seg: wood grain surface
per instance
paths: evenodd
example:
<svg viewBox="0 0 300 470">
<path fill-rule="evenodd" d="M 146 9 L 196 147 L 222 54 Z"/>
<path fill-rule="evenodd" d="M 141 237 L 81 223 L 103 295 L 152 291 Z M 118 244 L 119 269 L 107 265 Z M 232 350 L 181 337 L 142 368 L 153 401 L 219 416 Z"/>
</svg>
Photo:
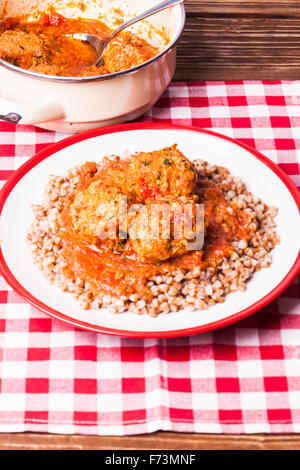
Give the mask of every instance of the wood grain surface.
<svg viewBox="0 0 300 470">
<path fill-rule="evenodd" d="M 286 79 L 300 79 L 300 0 L 279 1 L 255 0 L 250 1 L 242 0 L 231 1 L 227 0 L 214 1 L 210 0 L 185 0 L 187 15 L 186 26 L 178 46 L 178 59 L 175 80 L 179 81 L 198 80 L 224 80 L 263 79 L 267 80 Z"/>
<path fill-rule="evenodd" d="M 31 433 L 9 434 L 0 434 L 0 450 L 129 450 L 189 450 L 193 451 L 200 450 L 300 450 L 300 435 L 235 435 L 213 434 L 191 434 L 164 432 L 158 432 L 153 434 L 123 437 L 109 436 L 90 436 L 68 435 L 42 434 Z"/>
<path fill-rule="evenodd" d="M 300 79 L 300 0 L 279 1 L 259 0 L 218 0 L 186 0 L 187 17 L 186 26 L 178 47 L 178 64 L 175 81 L 211 80 Z M 29 450 L 33 449 L 50 450 L 107 450 L 118 449 L 209 450 L 285 450 L 300 449 L 300 434 L 273 435 L 238 435 L 188 434 L 164 432 L 153 433 L 155 434 L 124 437 L 113 437 L 20 433 L 0 434 L 0 450 Z"/>
</svg>

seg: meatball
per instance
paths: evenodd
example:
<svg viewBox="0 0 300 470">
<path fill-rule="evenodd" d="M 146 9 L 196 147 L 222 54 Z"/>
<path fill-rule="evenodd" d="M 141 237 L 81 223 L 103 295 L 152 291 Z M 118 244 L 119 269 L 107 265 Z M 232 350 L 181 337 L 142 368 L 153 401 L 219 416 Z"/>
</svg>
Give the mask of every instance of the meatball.
<svg viewBox="0 0 300 470">
<path fill-rule="evenodd" d="M 21 31 L 8 30 L 0 35 L 0 58 L 21 67 L 28 68 L 39 63 L 43 56 L 44 51 L 43 48 L 43 42 L 33 33 L 28 33 Z"/>
<path fill-rule="evenodd" d="M 158 263 L 182 255 L 188 251 L 201 249 L 203 244 L 204 230 L 203 213 L 201 210 L 201 206 L 197 205 L 197 195 L 189 198 L 183 197 L 176 198 L 172 197 L 159 198 L 154 200 L 148 199 L 146 203 L 138 212 L 131 222 L 129 229 L 129 236 L 131 241 L 131 245 L 133 250 L 142 262 L 153 263 Z"/>
<path fill-rule="evenodd" d="M 104 54 L 104 67 L 109 73 L 113 73 L 128 69 L 142 64 L 153 57 L 157 54 L 157 50 L 143 39 L 138 37 L 133 37 L 131 33 L 125 32 L 116 37 L 110 44 Z"/>
<path fill-rule="evenodd" d="M 189 196 L 193 194 L 195 187 L 197 173 L 193 164 L 178 150 L 176 145 L 149 153 L 142 152 L 132 156 L 130 163 L 129 176 L 132 181 L 132 186 L 131 190 L 144 201 L 148 198 L 156 197 L 160 195 Z"/>
<path fill-rule="evenodd" d="M 127 240 L 128 224 L 127 220 L 130 220 L 130 215 L 127 214 L 127 207 L 133 202 L 123 194 L 119 188 L 105 185 L 100 181 L 94 181 L 87 189 L 77 194 L 71 208 L 70 212 L 74 228 L 82 240 L 89 244 L 96 245 L 103 243 L 109 244 L 117 251 L 122 251 Z"/>
</svg>

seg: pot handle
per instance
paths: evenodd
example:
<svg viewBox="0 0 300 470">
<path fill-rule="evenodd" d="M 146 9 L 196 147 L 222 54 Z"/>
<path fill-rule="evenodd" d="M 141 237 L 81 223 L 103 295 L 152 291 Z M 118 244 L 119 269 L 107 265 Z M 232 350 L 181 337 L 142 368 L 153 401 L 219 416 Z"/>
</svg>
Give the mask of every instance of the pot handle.
<svg viewBox="0 0 300 470">
<path fill-rule="evenodd" d="M 62 107 L 59 103 L 50 101 L 39 104 L 34 105 L 30 105 L 20 104 L 0 97 L 0 119 L 14 124 L 37 124 L 50 121 L 54 121 L 65 117 Z"/>
</svg>

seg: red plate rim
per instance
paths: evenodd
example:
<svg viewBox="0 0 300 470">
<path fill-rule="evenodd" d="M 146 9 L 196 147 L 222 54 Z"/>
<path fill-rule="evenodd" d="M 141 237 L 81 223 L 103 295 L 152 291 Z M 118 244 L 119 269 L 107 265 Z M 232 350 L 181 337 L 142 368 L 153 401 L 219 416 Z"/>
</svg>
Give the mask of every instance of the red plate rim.
<svg viewBox="0 0 300 470">
<path fill-rule="evenodd" d="M 23 299 L 42 312 L 71 325 L 78 328 L 108 335 L 130 338 L 171 338 L 194 335 L 210 331 L 224 327 L 239 321 L 256 312 L 268 304 L 284 291 L 300 271 L 300 249 L 295 262 L 287 274 L 276 287 L 258 301 L 245 309 L 226 318 L 204 325 L 183 329 L 167 331 L 138 331 L 122 330 L 92 325 L 86 322 L 74 319 L 46 305 L 28 292 L 16 279 L 7 265 L 0 245 L 0 272 L 6 281 Z M 127 131 L 144 130 L 184 130 L 197 132 L 214 136 L 233 143 L 246 150 L 272 170 L 286 186 L 294 200 L 300 213 L 300 194 L 296 186 L 286 174 L 272 161 L 256 150 L 234 139 L 212 131 L 191 126 L 175 125 L 168 123 L 157 123 L 147 122 L 145 123 L 133 123 L 110 126 L 105 128 L 100 128 L 73 135 L 51 145 L 34 155 L 10 176 L 0 192 L 0 217 L 7 198 L 21 178 L 42 161 L 58 151 L 78 142 L 102 135 Z"/>
</svg>

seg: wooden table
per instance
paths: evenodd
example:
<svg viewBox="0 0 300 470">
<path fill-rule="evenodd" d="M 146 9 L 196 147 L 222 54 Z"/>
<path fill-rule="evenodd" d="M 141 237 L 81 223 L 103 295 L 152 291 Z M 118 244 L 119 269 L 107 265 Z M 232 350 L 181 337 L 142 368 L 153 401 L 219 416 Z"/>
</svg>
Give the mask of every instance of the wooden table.
<svg viewBox="0 0 300 470">
<path fill-rule="evenodd" d="M 200 450 L 296 450 L 300 449 L 300 436 L 296 434 L 272 435 L 242 435 L 190 434 L 163 432 L 158 432 L 153 434 L 134 436 L 122 437 L 63 435 L 26 433 L 24 434 L 0 434 L 0 450 L 129 450 L 189 450 L 193 451 Z"/>
<path fill-rule="evenodd" d="M 175 80 L 180 81 L 207 80 L 300 79 L 300 0 L 283 1 L 257 0 L 204 0 L 186 0 L 187 18 L 186 27 L 179 44 L 178 53 L 178 65 Z M 203 449 L 226 450 L 245 449 L 249 450 L 278 449 L 300 449 L 300 436 L 295 434 L 289 435 L 234 435 L 188 434 L 160 432 L 149 435 L 124 437 L 68 436 L 27 433 L 23 434 L 0 434 L 0 450 L 31 449 L 70 449 L 74 450 L 89 449 L 153 449 L 199 450 Z"/>
<path fill-rule="evenodd" d="M 207 80 L 227 80 L 262 79 L 267 80 L 286 79 L 300 79 L 300 0 L 202 0 L 185 0 L 187 15 L 186 27 L 179 44 L 178 53 L 178 66 L 176 76 L 176 81 Z"/>
</svg>

